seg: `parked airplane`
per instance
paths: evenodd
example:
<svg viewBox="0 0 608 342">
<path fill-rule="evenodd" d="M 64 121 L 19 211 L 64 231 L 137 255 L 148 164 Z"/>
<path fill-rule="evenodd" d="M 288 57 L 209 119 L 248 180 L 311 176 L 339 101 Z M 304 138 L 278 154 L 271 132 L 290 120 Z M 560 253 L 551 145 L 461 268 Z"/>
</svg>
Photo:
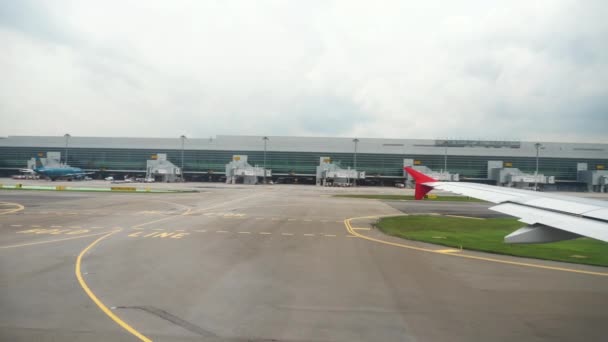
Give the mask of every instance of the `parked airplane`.
<svg viewBox="0 0 608 342">
<path fill-rule="evenodd" d="M 85 179 L 86 175 L 92 174 L 95 172 L 86 172 L 79 168 L 75 167 L 45 167 L 41 165 L 40 159 L 36 156 L 36 167 L 33 169 L 21 169 L 20 172 L 31 174 L 36 174 L 47 177 L 53 181 L 61 178 L 70 180 L 75 179 Z"/>
<path fill-rule="evenodd" d="M 513 216 L 520 217 L 520 221 L 529 225 L 506 236 L 505 243 L 544 243 L 572 239 L 584 236 L 608 242 L 608 201 L 594 200 L 562 195 L 541 193 L 535 191 L 507 188 L 482 184 L 459 182 L 440 182 L 410 167 L 403 168 L 415 179 L 415 200 L 421 200 L 431 189 L 439 189 L 480 199 L 499 204 L 489 209 Z"/>
</svg>

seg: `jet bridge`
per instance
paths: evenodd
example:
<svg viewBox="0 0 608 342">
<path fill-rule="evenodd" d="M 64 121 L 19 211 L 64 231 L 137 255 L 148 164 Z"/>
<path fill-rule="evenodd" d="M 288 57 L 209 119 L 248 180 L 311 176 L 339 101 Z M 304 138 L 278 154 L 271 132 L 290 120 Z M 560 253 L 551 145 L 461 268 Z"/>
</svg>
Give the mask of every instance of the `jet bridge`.
<svg viewBox="0 0 608 342">
<path fill-rule="evenodd" d="M 555 184 L 555 176 L 546 176 L 543 174 L 529 174 L 524 172 L 517 168 L 513 168 L 511 163 L 503 163 L 503 161 L 488 161 L 488 179 L 495 180 L 497 185 L 502 186 L 520 188 L 525 188 L 523 189 L 534 187 L 534 184 Z"/>
<path fill-rule="evenodd" d="M 42 166 L 56 168 L 64 167 L 68 166 L 62 163 L 61 162 L 61 152 L 46 152 L 46 157 L 40 157 L 40 162 Z M 32 158 L 27 161 L 27 168 L 31 170 L 36 169 L 36 158 Z"/>
<path fill-rule="evenodd" d="M 413 159 L 403 159 L 403 166 L 404 168 L 403 173 L 406 180 L 405 185 L 409 188 L 414 188 L 414 178 L 405 171 L 405 167 L 411 167 L 416 170 L 429 176 L 440 181 L 444 181 L 459 182 L 459 174 L 455 173 L 451 173 L 446 170 L 436 171 L 432 170 L 426 166 L 422 166 L 420 162 Z"/>
<path fill-rule="evenodd" d="M 151 160 L 147 160 L 146 165 L 146 181 L 171 182 L 183 181 L 181 169 L 169 161 L 166 154 L 157 154 L 152 156 Z"/>
<path fill-rule="evenodd" d="M 272 174 L 271 170 L 256 166 L 251 166 L 248 162 L 248 155 L 234 155 L 231 162 L 227 164 L 225 171 L 227 184 L 236 184 L 237 182 L 245 184 L 258 184 L 260 178 L 266 177 L 270 178 Z"/>
<path fill-rule="evenodd" d="M 332 163 L 330 157 L 320 157 L 320 165 L 316 169 L 316 186 L 350 186 L 354 185 L 356 180 L 361 179 L 365 179 L 365 172 L 350 168 L 346 169 L 342 169 L 338 164 Z"/>
<path fill-rule="evenodd" d="M 577 163 L 577 181 L 586 184 L 588 192 L 608 192 L 608 170 L 605 170 L 603 165 L 597 165 L 595 170 L 588 170 L 588 163 Z"/>
</svg>

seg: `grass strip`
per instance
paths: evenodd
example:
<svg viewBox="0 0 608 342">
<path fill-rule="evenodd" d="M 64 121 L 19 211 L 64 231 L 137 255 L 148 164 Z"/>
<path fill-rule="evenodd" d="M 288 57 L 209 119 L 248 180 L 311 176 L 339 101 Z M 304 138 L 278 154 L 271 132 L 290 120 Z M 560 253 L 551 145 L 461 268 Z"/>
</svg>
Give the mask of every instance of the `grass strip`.
<svg viewBox="0 0 608 342">
<path fill-rule="evenodd" d="M 608 266 L 608 243 L 597 240 L 586 238 L 543 244 L 504 244 L 504 237 L 517 229 L 521 228 L 523 224 L 514 218 L 494 218 L 482 220 L 439 216 L 414 215 L 383 218 L 375 225 L 386 234 L 407 239 L 437 244 L 452 247 L 507 255 L 600 266 Z"/>
</svg>

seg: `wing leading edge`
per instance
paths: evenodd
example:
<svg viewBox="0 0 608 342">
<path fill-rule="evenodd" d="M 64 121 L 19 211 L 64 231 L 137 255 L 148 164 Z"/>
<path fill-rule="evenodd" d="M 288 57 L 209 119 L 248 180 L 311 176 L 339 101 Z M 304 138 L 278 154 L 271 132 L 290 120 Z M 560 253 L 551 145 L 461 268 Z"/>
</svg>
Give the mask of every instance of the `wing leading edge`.
<svg viewBox="0 0 608 342">
<path fill-rule="evenodd" d="M 541 193 L 532 191 L 506 188 L 482 184 L 470 183 L 440 182 L 409 167 L 404 168 L 416 181 L 415 199 L 421 199 L 432 189 L 438 189 L 480 199 L 497 204 L 489 209 L 520 218 L 520 221 L 528 225 L 504 237 L 506 243 L 541 243 L 552 242 L 576 238 L 584 236 L 608 242 L 608 202 L 585 199 L 569 196 Z"/>
</svg>

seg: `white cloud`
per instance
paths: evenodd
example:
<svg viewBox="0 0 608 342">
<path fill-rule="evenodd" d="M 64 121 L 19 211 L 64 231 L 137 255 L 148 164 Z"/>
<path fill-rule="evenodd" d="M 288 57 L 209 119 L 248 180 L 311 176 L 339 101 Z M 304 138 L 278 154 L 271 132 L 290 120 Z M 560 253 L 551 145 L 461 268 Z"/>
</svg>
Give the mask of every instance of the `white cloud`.
<svg viewBox="0 0 608 342">
<path fill-rule="evenodd" d="M 0 8 L 0 42 L 6 52 L 0 55 L 0 119 L 11 123 L 0 127 L 0 134 L 77 135 L 130 136 L 177 136 L 183 133 L 197 137 L 224 134 L 321 135 L 376 137 L 472 137 L 588 141 L 604 141 L 608 120 L 608 45 L 608 25 L 604 23 L 608 8 L 603 1 L 546 1 L 425 1 L 305 1 L 203 1 L 4 2 Z"/>
</svg>

